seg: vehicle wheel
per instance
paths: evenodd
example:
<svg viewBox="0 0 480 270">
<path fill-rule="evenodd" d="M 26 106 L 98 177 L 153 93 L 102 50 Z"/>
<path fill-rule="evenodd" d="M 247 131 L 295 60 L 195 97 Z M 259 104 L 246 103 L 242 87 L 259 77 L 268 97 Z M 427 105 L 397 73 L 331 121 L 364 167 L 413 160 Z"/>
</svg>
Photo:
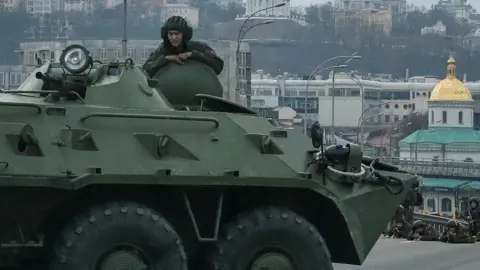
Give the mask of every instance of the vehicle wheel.
<svg viewBox="0 0 480 270">
<path fill-rule="evenodd" d="M 150 208 L 131 202 L 107 204 L 93 208 L 85 215 L 80 217 L 73 223 L 67 226 L 58 238 L 54 247 L 52 260 L 50 266 L 50 270 L 139 270 L 148 267 L 149 270 L 183 270 L 187 269 L 186 256 L 179 237 L 171 225 L 160 215 Z"/>
<path fill-rule="evenodd" d="M 329 252 L 322 237 L 315 227 L 304 218 L 291 211 L 275 207 L 268 207 L 261 209 L 257 209 L 239 217 L 236 222 L 227 226 L 225 234 L 217 242 L 211 262 L 215 270 L 261 270 L 268 269 L 291 270 L 333 270 Z"/>
</svg>

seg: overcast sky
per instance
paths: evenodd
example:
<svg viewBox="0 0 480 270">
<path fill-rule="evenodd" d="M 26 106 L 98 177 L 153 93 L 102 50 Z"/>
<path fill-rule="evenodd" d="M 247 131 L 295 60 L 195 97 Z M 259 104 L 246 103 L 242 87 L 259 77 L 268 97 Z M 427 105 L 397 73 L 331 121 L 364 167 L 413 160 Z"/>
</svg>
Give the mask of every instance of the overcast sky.
<svg viewBox="0 0 480 270">
<path fill-rule="evenodd" d="M 307 6 L 311 4 L 316 4 L 325 3 L 329 1 L 330 0 L 290 0 L 292 4 L 296 6 L 296 5 Z M 414 4 L 420 6 L 424 5 L 428 8 L 429 7 L 433 4 L 438 3 L 438 0 L 408 0 L 407 2 L 410 4 Z M 480 0 L 468 0 L 469 3 L 478 11 L 480 11 Z M 331 0 L 332 2 L 335 0 Z"/>
</svg>

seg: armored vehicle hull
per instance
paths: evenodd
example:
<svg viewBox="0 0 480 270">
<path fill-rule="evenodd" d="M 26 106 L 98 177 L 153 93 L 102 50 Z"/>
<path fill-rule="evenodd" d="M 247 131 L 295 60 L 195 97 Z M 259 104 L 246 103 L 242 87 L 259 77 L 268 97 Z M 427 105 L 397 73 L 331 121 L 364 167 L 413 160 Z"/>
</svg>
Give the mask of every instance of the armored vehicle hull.
<svg viewBox="0 0 480 270">
<path fill-rule="evenodd" d="M 359 264 L 363 262 L 399 204 L 412 192 L 418 183 L 416 177 L 374 160 L 362 159 L 358 146 L 339 147 L 322 151 L 314 149 L 305 135 L 293 130 L 280 129 L 248 109 L 208 95 L 198 95 L 201 111 L 175 111 L 167 99 L 130 59 L 121 64 L 102 64 L 84 78 L 78 73 L 63 75 L 61 68 L 47 62 L 37 69 L 35 76 L 42 84 L 31 78 L 17 90 L 0 92 L 0 227 L 0 263 L 4 266 L 22 265 L 31 260 L 43 260 L 50 269 L 67 270 L 100 269 L 104 270 L 125 269 L 253 269 L 332 269 L 332 262 Z M 316 148 L 318 136 L 311 134 Z"/>
</svg>

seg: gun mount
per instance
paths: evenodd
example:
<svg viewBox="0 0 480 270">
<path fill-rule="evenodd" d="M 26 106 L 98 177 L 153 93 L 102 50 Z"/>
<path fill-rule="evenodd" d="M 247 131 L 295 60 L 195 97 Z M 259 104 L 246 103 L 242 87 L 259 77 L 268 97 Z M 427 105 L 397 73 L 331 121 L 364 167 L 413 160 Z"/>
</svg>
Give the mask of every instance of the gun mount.
<svg viewBox="0 0 480 270">
<path fill-rule="evenodd" d="M 212 263 L 223 268 L 260 269 L 264 267 L 291 267 L 286 269 L 310 269 L 312 264 L 324 269 L 332 269 L 332 261 L 361 265 L 398 206 L 417 183 L 417 178 L 377 159 L 366 159 L 357 145 L 340 146 L 324 150 L 319 123 L 311 127 L 311 141 L 298 131 L 281 128 L 247 108 L 210 95 L 195 95 L 199 111 L 176 110 L 162 92 L 156 90 L 157 81 L 151 79 L 131 60 L 103 64 L 93 61 L 85 49 L 77 45 L 64 50 L 60 64 L 46 62 L 37 68 L 18 89 L 0 93 L 0 202 L 0 263 L 6 266 L 22 264 L 28 259 L 44 258 L 43 254 L 53 254 L 47 260 L 51 268 L 59 270 L 84 269 L 89 266 L 107 270 L 115 270 L 115 262 L 122 261 L 125 267 L 157 269 L 186 269 L 188 262 L 196 268 L 205 262 L 207 269 L 213 269 Z M 293 256 L 299 267 L 293 268 L 288 256 Z"/>
</svg>

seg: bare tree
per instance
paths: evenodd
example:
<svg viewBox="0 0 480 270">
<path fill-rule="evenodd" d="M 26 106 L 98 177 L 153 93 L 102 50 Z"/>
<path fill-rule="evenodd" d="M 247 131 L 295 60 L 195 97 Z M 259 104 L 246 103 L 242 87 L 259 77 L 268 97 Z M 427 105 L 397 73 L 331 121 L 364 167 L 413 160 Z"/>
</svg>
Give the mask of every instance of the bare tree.
<svg viewBox="0 0 480 270">
<path fill-rule="evenodd" d="M 399 126 L 400 130 L 399 130 L 401 134 L 398 134 L 403 138 L 418 130 L 425 129 L 428 127 L 428 114 L 426 113 L 418 114 L 420 113 L 413 113 L 415 114 L 411 114 L 406 118 L 404 118 L 398 126 Z"/>
</svg>

